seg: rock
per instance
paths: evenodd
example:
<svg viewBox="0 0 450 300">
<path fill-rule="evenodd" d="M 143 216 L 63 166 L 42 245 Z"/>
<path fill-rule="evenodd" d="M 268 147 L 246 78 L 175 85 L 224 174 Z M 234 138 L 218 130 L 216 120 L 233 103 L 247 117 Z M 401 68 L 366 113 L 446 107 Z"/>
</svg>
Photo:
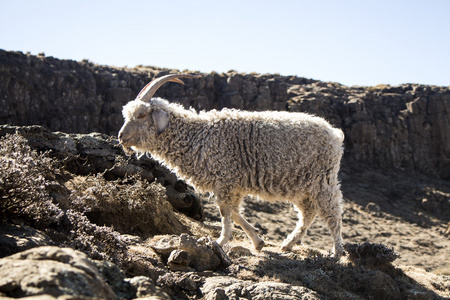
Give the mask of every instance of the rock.
<svg viewBox="0 0 450 300">
<path fill-rule="evenodd" d="M 0 293 L 10 297 L 23 297 L 39 295 L 48 295 L 56 297 L 66 295 L 85 297 L 96 297 L 106 299 L 116 299 L 116 296 L 112 290 L 101 277 L 95 265 L 89 260 L 85 254 L 68 248 L 61 248 L 49 246 L 31 249 L 0 259 Z"/>
<path fill-rule="evenodd" d="M 205 299 L 210 300 L 235 299 L 237 299 L 240 297 L 242 289 L 247 285 L 253 284 L 251 281 L 243 281 L 232 277 L 222 276 L 215 277 L 211 277 L 207 278 L 203 284 L 200 289 L 203 294 Z"/>
<path fill-rule="evenodd" d="M 164 236 L 156 236 L 150 241 L 149 246 L 157 253 L 163 256 L 169 256 L 172 251 L 177 250 L 180 244 L 180 239 L 178 236 L 174 235 L 166 235 Z"/>
<path fill-rule="evenodd" d="M 136 298 L 143 299 L 155 299 L 166 300 L 164 299 L 171 300 L 170 296 L 165 293 L 161 288 L 155 285 L 153 281 L 149 278 L 144 276 L 139 276 L 129 279 L 125 279 L 136 291 Z"/>
<path fill-rule="evenodd" d="M 406 293 L 405 293 L 408 300 L 432 300 L 436 299 L 435 295 L 431 292 L 429 291 L 417 290 L 413 289 L 415 290 L 407 290 Z"/>
<path fill-rule="evenodd" d="M 168 272 L 168 270 L 160 255 L 157 254 L 152 248 L 147 246 L 147 244 L 143 244 L 139 245 L 133 245 L 128 247 L 128 255 L 131 259 L 123 266 L 123 270 L 129 277 L 142 276 L 150 277 L 154 281 L 156 281 L 158 277 Z"/>
<path fill-rule="evenodd" d="M 370 275 L 367 279 L 367 288 L 366 293 L 373 299 L 397 299 L 401 298 L 400 295 L 400 290 L 396 282 L 388 275 L 380 271 L 376 271 Z"/>
<path fill-rule="evenodd" d="M 208 237 L 207 240 L 207 246 L 211 248 L 214 253 L 218 256 L 221 262 L 221 265 L 224 269 L 232 264 L 232 262 L 228 255 L 218 243 L 210 237 Z"/>
<path fill-rule="evenodd" d="M 313 291 L 305 287 L 301 286 L 292 286 L 288 284 L 283 283 L 269 282 L 259 282 L 243 288 L 241 292 L 243 297 L 249 299 L 255 300 L 274 299 L 286 300 L 305 299 L 323 299 L 320 295 Z"/>
<path fill-rule="evenodd" d="M 301 299 L 323 299 L 320 295 L 313 291 L 303 286 L 292 286 L 286 283 L 264 282 L 254 283 L 250 281 L 245 281 L 229 277 L 221 276 L 207 278 L 201 289 L 202 293 L 206 296 L 203 298 L 210 300 L 235 299 L 256 299 L 260 300 L 269 299 L 284 299 L 288 300 Z"/>
<path fill-rule="evenodd" d="M 172 205 L 176 210 L 196 220 L 203 220 L 204 217 L 202 199 L 195 192 L 193 188 L 189 186 L 181 180 L 177 180 L 175 174 L 172 174 L 172 178 L 169 179 L 169 175 L 165 177 L 164 185 L 166 186 L 167 194 L 167 199 Z M 168 186 L 167 183 L 171 183 Z"/>
<path fill-rule="evenodd" d="M 419 268 L 403 266 L 399 268 L 402 270 L 402 275 L 409 280 L 405 285 L 401 286 L 401 291 L 405 298 L 410 299 L 416 300 L 441 299 L 450 299 L 450 284 L 448 276 L 441 276 L 431 273 L 427 272 L 423 269 Z M 442 292 L 437 294 L 436 291 Z"/>
<path fill-rule="evenodd" d="M 26 226 L 12 225 L 4 224 L 0 224 L 0 257 L 4 257 L 29 249 L 41 246 L 48 246 L 53 244 L 52 240 L 46 235 L 42 232 L 30 227 Z"/>
<path fill-rule="evenodd" d="M 173 270 L 188 270 L 187 266 L 199 271 L 203 271 L 207 270 L 214 271 L 220 266 L 225 267 L 229 266 L 232 262 L 219 245 L 209 237 L 198 238 L 183 233 L 179 237 L 174 235 L 168 236 L 159 236 L 150 241 L 149 246 L 162 256 L 168 258 L 168 266 Z"/>
<path fill-rule="evenodd" d="M 189 253 L 191 257 L 191 261 L 190 266 L 199 271 L 211 270 L 214 271 L 221 263 L 221 259 L 213 252 L 212 248 L 208 242 L 212 241 L 210 237 L 206 238 L 197 239 L 193 237 L 186 234 L 180 234 L 180 242 L 179 249 L 183 250 Z"/>
<path fill-rule="evenodd" d="M 171 272 L 159 277 L 157 283 L 159 285 L 165 288 L 175 290 L 196 291 L 199 286 L 203 281 L 201 277 L 195 273 L 191 272 L 185 273 L 173 273 Z"/>
<path fill-rule="evenodd" d="M 168 264 L 167 262 L 168 268 L 172 271 L 186 271 L 190 269 L 189 266 L 191 260 L 191 256 L 190 255 L 187 251 L 181 250 L 175 250 L 173 251 L 172 251 L 168 259 Z"/>
<path fill-rule="evenodd" d="M 93 262 L 97 268 L 100 275 L 108 285 L 119 299 L 130 299 L 134 297 L 136 293 L 130 283 L 126 281 L 123 272 L 119 268 L 119 267 L 112 263 L 107 261 L 102 261 L 94 260 Z"/>
<path fill-rule="evenodd" d="M 231 258 L 238 258 L 244 256 L 253 256 L 252 252 L 247 248 L 240 246 L 233 246 L 227 251 L 227 255 Z"/>
<path fill-rule="evenodd" d="M 143 241 L 142 237 L 134 235 L 126 234 L 122 234 L 121 236 L 124 241 L 129 245 L 134 245 L 142 243 Z"/>
</svg>

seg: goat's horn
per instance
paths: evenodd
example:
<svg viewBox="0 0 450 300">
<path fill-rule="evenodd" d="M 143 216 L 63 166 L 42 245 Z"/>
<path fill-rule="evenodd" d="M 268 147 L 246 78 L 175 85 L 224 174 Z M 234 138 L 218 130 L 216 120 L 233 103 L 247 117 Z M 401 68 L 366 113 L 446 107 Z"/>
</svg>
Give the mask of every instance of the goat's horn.
<svg viewBox="0 0 450 300">
<path fill-rule="evenodd" d="M 179 74 L 169 74 L 171 75 L 166 75 L 159 78 L 153 80 L 144 87 L 137 96 L 136 99 L 139 99 L 145 102 L 148 102 L 153 96 L 156 91 L 165 83 L 169 81 L 184 84 L 184 82 L 178 78 L 199 78 L 202 76 L 201 75 Z"/>
</svg>

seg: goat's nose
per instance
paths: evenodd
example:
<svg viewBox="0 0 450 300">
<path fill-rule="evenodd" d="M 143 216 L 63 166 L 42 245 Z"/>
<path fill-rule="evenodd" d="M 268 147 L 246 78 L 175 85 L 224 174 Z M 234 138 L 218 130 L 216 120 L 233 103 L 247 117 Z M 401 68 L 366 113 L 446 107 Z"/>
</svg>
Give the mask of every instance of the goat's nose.
<svg viewBox="0 0 450 300">
<path fill-rule="evenodd" d="M 118 134 L 118 137 L 120 141 L 123 141 L 124 137 L 124 130 L 120 130 Z"/>
</svg>

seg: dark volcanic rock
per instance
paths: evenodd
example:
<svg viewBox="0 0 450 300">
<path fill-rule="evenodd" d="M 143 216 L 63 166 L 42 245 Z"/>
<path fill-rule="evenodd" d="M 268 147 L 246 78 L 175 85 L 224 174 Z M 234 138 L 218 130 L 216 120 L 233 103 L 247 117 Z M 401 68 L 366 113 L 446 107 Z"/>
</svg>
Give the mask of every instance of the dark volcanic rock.
<svg viewBox="0 0 450 300">
<path fill-rule="evenodd" d="M 450 91 L 448 87 L 428 86 L 416 84 L 405 84 L 393 87 L 386 85 L 371 87 L 348 87 L 338 84 L 302 78 L 276 75 L 242 74 L 231 72 L 224 74 L 210 73 L 199 79 L 187 80 L 185 86 L 169 83 L 156 94 L 183 105 L 206 110 L 228 107 L 251 110 L 281 110 L 310 112 L 324 117 L 345 131 L 346 157 L 385 168 L 403 168 L 446 179 L 450 179 L 450 140 L 447 135 L 450 130 Z M 130 69 L 99 66 L 86 61 L 78 62 L 0 50 L 0 123 L 16 125 L 42 125 L 50 129 L 72 133 L 86 133 L 95 131 L 112 135 L 116 135 L 122 123 L 121 107 L 136 95 L 145 84 L 156 76 L 161 76 L 178 70 L 166 70 L 149 67 L 137 67 Z"/>
</svg>

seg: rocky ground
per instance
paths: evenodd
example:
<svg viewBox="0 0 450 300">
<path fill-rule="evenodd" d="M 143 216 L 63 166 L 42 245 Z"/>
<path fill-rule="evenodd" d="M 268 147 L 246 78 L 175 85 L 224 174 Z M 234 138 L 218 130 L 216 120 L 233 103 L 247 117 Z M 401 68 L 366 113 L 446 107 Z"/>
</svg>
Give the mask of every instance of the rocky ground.
<svg viewBox="0 0 450 300">
<path fill-rule="evenodd" d="M 22 127 L 0 126 L 2 139 L 0 161 L 3 172 L 0 179 L 0 194 L 2 198 L 0 234 L 0 299 L 21 298 L 36 299 L 153 299 L 443 299 L 450 296 L 448 208 L 450 188 L 448 182 L 409 173 L 401 170 L 386 172 L 344 160 L 341 174 L 344 197 L 344 237 L 347 255 L 337 262 L 328 256 L 331 239 L 321 220 L 316 220 L 305 240 L 306 245 L 295 247 L 292 252 L 282 253 L 278 246 L 295 225 L 297 215 L 287 203 L 270 203 L 247 198 L 243 206 L 243 215 L 259 229 L 267 245 L 262 251 L 255 251 L 239 227 L 234 230 L 232 242 L 222 249 L 212 240 L 220 233 L 219 215 L 211 200 L 199 196 L 165 170 L 148 159 L 138 160 L 124 157 L 115 139 L 99 134 L 75 134 L 53 133 L 41 127 Z"/>
<path fill-rule="evenodd" d="M 443 181 L 438 184 L 429 182 L 426 177 L 413 177 L 402 171 L 387 173 L 368 167 L 352 172 L 346 172 L 347 167 L 343 165 L 342 180 L 342 185 L 344 196 L 343 234 L 345 241 L 351 243 L 361 243 L 365 242 L 380 243 L 393 248 L 402 255 L 395 263 L 419 267 L 437 274 L 450 274 L 450 222 L 441 213 L 448 213 L 448 203 L 450 196 L 450 186 L 447 182 Z M 256 225 L 269 243 L 276 245 L 281 245 L 282 241 L 291 231 L 295 226 L 297 218 L 296 213 L 290 204 L 270 203 L 248 198 L 243 204 L 243 214 L 251 223 Z M 321 219 L 317 217 L 304 241 L 308 246 L 320 249 L 329 250 L 331 246 L 331 239 L 325 224 Z M 216 207 L 211 202 L 205 205 L 208 218 L 215 222 L 219 221 Z"/>
<path fill-rule="evenodd" d="M 246 199 L 242 208 L 244 216 L 261 231 L 267 246 L 260 252 L 253 250 L 248 239 L 239 228 L 234 229 L 232 242 L 221 250 L 209 237 L 217 238 L 220 230 L 219 213 L 207 195 L 200 195 L 165 169 L 148 158 L 137 159 L 124 156 L 114 137 L 122 124 L 121 107 L 131 99 L 153 78 L 180 71 L 146 66 L 123 68 L 97 65 L 85 60 L 81 62 L 0 50 L 0 124 L 0 143 L 0 298 L 55 299 L 344 299 L 435 299 L 450 298 L 450 171 L 450 117 L 450 88 L 409 83 L 397 86 L 349 87 L 336 83 L 276 74 L 242 74 L 234 71 L 206 74 L 185 84 L 166 84 L 156 95 L 198 110 L 220 109 L 224 107 L 251 110 L 276 110 L 308 112 L 325 118 L 345 132 L 345 151 L 340 175 L 344 197 L 343 233 L 347 255 L 337 262 L 327 256 L 332 242 L 322 220 L 317 219 L 302 245 L 287 253 L 280 252 L 279 245 L 295 226 L 296 214 L 289 204 Z"/>
</svg>

